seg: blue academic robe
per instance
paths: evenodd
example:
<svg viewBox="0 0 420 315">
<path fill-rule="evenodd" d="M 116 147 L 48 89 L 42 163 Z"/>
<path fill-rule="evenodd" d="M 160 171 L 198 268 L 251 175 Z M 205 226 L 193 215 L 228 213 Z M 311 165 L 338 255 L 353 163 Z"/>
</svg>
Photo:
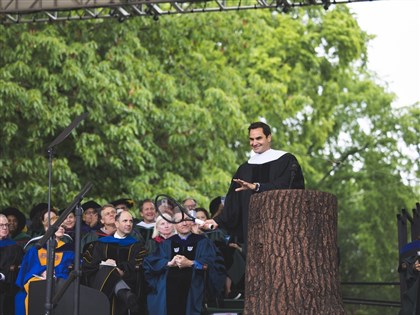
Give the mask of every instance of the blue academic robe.
<svg viewBox="0 0 420 315">
<path fill-rule="evenodd" d="M 177 234 L 170 238 L 159 245 L 154 253 L 145 258 L 143 268 L 144 266 L 145 277 L 150 289 L 147 299 L 149 314 L 166 315 L 167 311 L 166 298 L 167 298 L 166 283 L 169 270 L 167 263 L 171 260 L 174 255 L 172 245 L 173 240 L 179 242 L 180 238 Z M 188 240 L 196 244 L 195 255 L 194 260 L 198 262 L 202 265 L 207 265 L 207 278 L 208 284 L 207 291 L 207 295 L 212 296 L 217 296 L 222 291 L 226 276 L 223 261 L 216 247 L 212 241 L 202 235 L 190 234 L 188 238 L 193 238 Z M 185 315 L 198 315 L 201 313 L 204 289 L 205 275 L 198 265 L 192 268 L 191 286 L 188 293 Z"/>
<path fill-rule="evenodd" d="M 46 263 L 47 252 L 46 248 L 37 249 L 36 247 L 33 247 L 28 250 L 24 256 L 16 282 L 16 284 L 20 289 L 15 299 L 16 311 L 16 315 L 23 315 L 27 314 L 25 303 L 28 287 L 27 285 L 29 281 L 33 281 L 38 279 L 34 275 L 40 276 L 47 268 L 47 261 Z M 54 274 L 56 278 L 67 279 L 70 271 L 69 268 L 74 262 L 74 252 L 72 244 L 67 244 L 61 241 L 60 240 L 55 251 Z"/>
</svg>

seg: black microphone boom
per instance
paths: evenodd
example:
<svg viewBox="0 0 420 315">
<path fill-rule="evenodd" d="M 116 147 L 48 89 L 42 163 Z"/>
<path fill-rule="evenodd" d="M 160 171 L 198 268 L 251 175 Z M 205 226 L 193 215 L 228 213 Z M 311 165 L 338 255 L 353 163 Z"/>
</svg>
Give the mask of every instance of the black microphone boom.
<svg viewBox="0 0 420 315">
<path fill-rule="evenodd" d="M 51 150 L 53 148 L 67 138 L 67 137 L 76 126 L 83 120 L 87 117 L 88 113 L 83 113 L 74 119 L 70 125 L 64 129 L 56 139 L 47 147 L 47 151 Z"/>
<path fill-rule="evenodd" d="M 50 225 L 46 232 L 40 240 L 35 245 L 37 249 L 38 249 L 42 248 L 50 237 L 57 231 L 59 227 L 67 217 L 72 210 L 78 205 L 90 189 L 92 188 L 93 184 L 89 182 L 88 182 L 81 191 L 74 199 L 70 205 L 58 218 L 53 225 Z"/>
</svg>

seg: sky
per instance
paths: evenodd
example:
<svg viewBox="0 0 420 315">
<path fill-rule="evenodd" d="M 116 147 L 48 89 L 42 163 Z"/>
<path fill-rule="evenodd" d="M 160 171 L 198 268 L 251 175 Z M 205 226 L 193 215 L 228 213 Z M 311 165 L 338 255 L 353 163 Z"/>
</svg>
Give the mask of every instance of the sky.
<svg viewBox="0 0 420 315">
<path fill-rule="evenodd" d="M 375 39 L 371 41 L 368 47 L 368 68 L 373 71 L 376 72 L 381 82 L 387 82 L 388 86 L 388 91 L 393 92 L 397 95 L 397 100 L 392 104 L 396 107 L 402 107 L 412 105 L 417 102 L 420 103 L 420 0 L 377 0 L 375 1 L 353 3 L 348 5 L 355 14 L 360 27 L 369 34 L 376 35 Z"/>
</svg>

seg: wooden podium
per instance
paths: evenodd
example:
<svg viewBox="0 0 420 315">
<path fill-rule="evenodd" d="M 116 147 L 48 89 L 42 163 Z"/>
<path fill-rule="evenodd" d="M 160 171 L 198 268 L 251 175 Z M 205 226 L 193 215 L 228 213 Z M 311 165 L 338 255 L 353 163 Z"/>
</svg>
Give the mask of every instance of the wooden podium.
<svg viewBox="0 0 420 315">
<path fill-rule="evenodd" d="M 309 314 L 336 315 L 345 314 L 341 298 L 338 265 L 337 228 L 337 201 L 334 195 L 318 191 L 304 190 L 275 190 L 252 195 L 250 202 L 248 226 L 248 247 L 246 273 L 244 314 L 253 315 L 257 314 L 272 315 L 305 315 Z"/>
<path fill-rule="evenodd" d="M 110 311 L 110 306 L 109 301 L 105 294 L 99 291 L 83 285 L 80 285 L 80 296 L 79 315 L 109 315 Z M 46 281 L 35 281 L 30 283 L 29 291 L 28 315 L 41 315 L 45 314 L 45 303 Z M 54 309 L 53 314 L 60 315 L 73 315 L 75 306 L 74 303 L 74 283 L 71 283 L 61 299 Z M 64 281 L 60 283 L 58 283 L 54 293 L 57 292 Z"/>
</svg>

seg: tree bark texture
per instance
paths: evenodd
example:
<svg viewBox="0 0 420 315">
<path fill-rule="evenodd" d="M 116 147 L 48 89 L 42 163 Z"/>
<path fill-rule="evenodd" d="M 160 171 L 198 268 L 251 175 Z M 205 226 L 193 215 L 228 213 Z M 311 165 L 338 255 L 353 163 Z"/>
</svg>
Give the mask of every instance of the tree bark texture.
<svg viewBox="0 0 420 315">
<path fill-rule="evenodd" d="M 246 275 L 244 315 L 304 315 L 308 314 L 321 315 L 331 314 L 336 315 L 345 314 L 341 298 L 338 267 L 337 226 L 337 201 L 334 195 L 318 191 L 304 190 L 275 190 L 252 195 L 250 202 L 248 228 L 248 246 Z"/>
</svg>

